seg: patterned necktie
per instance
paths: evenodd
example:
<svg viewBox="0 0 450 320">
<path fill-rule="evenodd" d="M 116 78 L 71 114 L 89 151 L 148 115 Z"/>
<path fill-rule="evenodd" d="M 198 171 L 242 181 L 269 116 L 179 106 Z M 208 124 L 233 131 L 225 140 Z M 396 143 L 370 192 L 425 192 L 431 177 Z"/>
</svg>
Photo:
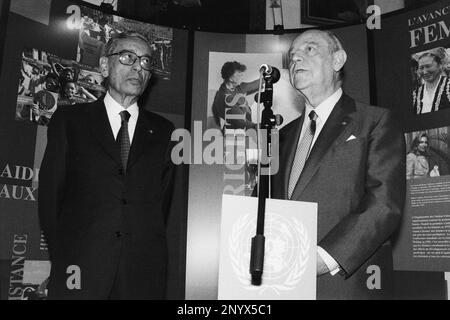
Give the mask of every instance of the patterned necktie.
<svg viewBox="0 0 450 320">
<path fill-rule="evenodd" d="M 120 144 L 120 151 L 121 159 L 124 171 L 126 171 L 128 158 L 130 149 L 130 139 L 128 129 L 128 122 L 130 117 L 130 113 L 125 110 L 120 112 L 121 120 L 121 127 L 118 134 L 117 138 L 117 142 L 121 143 Z"/>
<path fill-rule="evenodd" d="M 292 195 L 292 194 L 305 164 L 314 136 L 316 129 L 316 121 L 318 117 L 316 113 L 312 110 L 309 114 L 310 123 L 305 132 L 301 140 L 298 144 L 297 147 L 293 164 L 290 175 L 288 189 L 288 194 L 290 200 Z"/>
</svg>

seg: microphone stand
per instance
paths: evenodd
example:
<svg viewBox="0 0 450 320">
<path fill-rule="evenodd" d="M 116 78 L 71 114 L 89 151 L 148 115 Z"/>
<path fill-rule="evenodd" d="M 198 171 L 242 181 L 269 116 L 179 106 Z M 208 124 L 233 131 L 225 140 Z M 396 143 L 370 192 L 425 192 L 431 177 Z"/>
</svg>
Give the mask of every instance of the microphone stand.
<svg viewBox="0 0 450 320">
<path fill-rule="evenodd" d="M 259 178 L 258 185 L 258 209 L 256 235 L 252 238 L 251 249 L 250 267 L 251 281 L 252 285 L 261 286 L 264 262 L 265 240 L 264 232 L 265 212 L 265 203 L 267 198 L 269 198 L 270 188 L 270 178 L 269 174 L 261 175 L 261 169 L 258 173 Z M 265 90 L 260 95 L 260 102 L 264 103 L 264 108 L 262 112 L 260 129 L 266 129 L 262 132 L 267 134 L 266 145 L 262 150 L 267 150 L 268 159 L 271 159 L 271 139 L 272 131 L 276 125 L 280 125 L 282 121 L 281 115 L 274 115 L 272 108 L 271 110 L 273 99 L 273 83 L 277 82 L 279 78 L 279 73 L 278 78 L 263 71 L 263 78 L 265 82 Z M 270 173 L 270 160 L 265 163 L 261 163 L 261 155 L 258 155 L 258 161 L 260 165 L 259 168 L 267 168 L 266 172 Z"/>
</svg>

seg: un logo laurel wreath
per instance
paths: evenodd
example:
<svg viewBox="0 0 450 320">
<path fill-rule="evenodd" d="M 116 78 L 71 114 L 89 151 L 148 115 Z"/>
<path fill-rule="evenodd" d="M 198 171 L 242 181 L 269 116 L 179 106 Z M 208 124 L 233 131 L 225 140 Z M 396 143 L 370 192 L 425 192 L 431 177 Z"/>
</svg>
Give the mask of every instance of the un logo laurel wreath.
<svg viewBox="0 0 450 320">
<path fill-rule="evenodd" d="M 294 238 L 298 244 L 298 256 L 293 258 L 293 262 L 283 268 L 287 273 L 279 283 L 264 283 L 264 274 L 263 277 L 263 284 L 260 286 L 251 286 L 249 268 L 249 255 L 251 239 L 253 235 L 249 236 L 245 231 L 251 223 L 255 224 L 250 217 L 250 214 L 240 216 L 238 220 L 234 223 L 229 238 L 229 256 L 232 267 L 239 281 L 246 290 L 257 291 L 260 296 L 265 291 L 269 289 L 274 291 L 277 295 L 281 295 L 282 291 L 288 291 L 294 289 L 299 282 L 306 269 L 309 258 L 309 252 L 311 244 L 308 235 L 307 230 L 301 222 L 294 218 L 289 221 L 281 216 L 273 214 L 271 219 L 275 219 L 282 223 L 283 231 L 287 232 L 289 237 Z"/>
</svg>

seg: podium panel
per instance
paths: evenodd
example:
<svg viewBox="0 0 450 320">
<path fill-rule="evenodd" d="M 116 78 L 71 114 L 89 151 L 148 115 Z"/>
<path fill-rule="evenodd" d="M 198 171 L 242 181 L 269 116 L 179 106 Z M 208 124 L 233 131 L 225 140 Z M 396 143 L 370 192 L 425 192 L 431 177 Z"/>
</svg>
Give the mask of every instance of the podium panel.
<svg viewBox="0 0 450 320">
<path fill-rule="evenodd" d="M 281 299 L 286 300 L 316 300 L 316 263 L 317 241 L 317 203 L 266 199 L 266 213 L 264 230 L 265 240 L 265 249 L 264 268 L 261 286 L 251 285 L 250 263 L 251 241 L 256 232 L 258 198 L 229 195 L 223 195 L 222 207 L 218 292 L 218 299 L 273 300 Z"/>
</svg>

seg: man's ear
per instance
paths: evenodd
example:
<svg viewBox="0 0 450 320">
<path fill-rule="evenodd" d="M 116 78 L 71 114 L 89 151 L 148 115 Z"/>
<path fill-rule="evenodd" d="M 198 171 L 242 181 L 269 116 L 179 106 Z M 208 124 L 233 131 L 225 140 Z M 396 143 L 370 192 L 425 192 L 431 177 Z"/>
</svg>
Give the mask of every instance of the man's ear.
<svg viewBox="0 0 450 320">
<path fill-rule="evenodd" d="M 108 65 L 108 58 L 103 56 L 99 59 L 99 63 L 100 71 L 103 77 L 105 77 L 105 78 L 109 76 Z"/>
<path fill-rule="evenodd" d="M 345 51 L 343 50 L 337 50 L 333 55 L 333 70 L 337 72 L 342 69 L 345 64 L 347 59 L 347 55 Z"/>
</svg>

